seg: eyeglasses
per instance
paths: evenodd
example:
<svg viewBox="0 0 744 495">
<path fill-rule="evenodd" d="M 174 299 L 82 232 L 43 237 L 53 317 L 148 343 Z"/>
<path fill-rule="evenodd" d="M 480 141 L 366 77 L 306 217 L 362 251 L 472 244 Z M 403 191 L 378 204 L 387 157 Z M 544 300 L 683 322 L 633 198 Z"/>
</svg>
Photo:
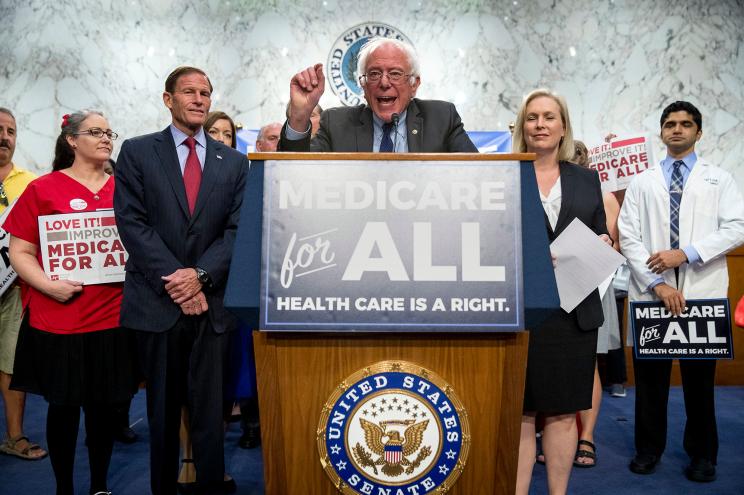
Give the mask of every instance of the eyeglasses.
<svg viewBox="0 0 744 495">
<path fill-rule="evenodd" d="M 407 74 L 402 71 L 398 70 L 394 70 L 385 72 L 378 70 L 371 70 L 359 77 L 363 85 L 366 82 L 378 83 L 386 73 L 391 84 L 398 84 L 402 82 L 405 77 L 411 76 L 411 74 Z"/>
<path fill-rule="evenodd" d="M 98 128 L 91 128 L 80 132 L 75 134 L 78 135 L 87 134 L 99 139 L 105 135 L 112 141 L 118 139 L 118 134 L 109 129 L 110 130 L 105 130 Z"/>
<path fill-rule="evenodd" d="M 9 206 L 9 202 L 4 186 L 2 182 L 0 182 L 0 204 L 1 204 L 6 207 Z"/>
</svg>

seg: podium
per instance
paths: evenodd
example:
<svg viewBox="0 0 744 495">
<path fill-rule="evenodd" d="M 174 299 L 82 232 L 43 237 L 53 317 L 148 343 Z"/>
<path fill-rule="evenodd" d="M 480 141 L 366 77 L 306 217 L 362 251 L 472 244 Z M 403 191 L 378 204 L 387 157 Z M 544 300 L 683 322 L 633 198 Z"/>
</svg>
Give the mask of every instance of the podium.
<svg viewBox="0 0 744 495">
<path fill-rule="evenodd" d="M 515 487 L 528 336 L 524 329 L 538 324 L 559 305 L 535 177 L 530 154 L 428 154 L 250 153 L 251 165 L 225 300 L 226 307 L 253 326 L 266 494 L 399 493 L 443 493 L 431 485 L 437 467 L 432 463 L 431 476 L 424 472 L 408 484 L 391 482 L 389 490 L 350 476 L 345 478 L 346 462 L 336 461 L 324 448 L 330 431 L 322 427 L 336 416 L 353 377 L 379 377 L 370 366 L 377 365 L 393 371 L 412 366 L 422 377 L 443 379 L 442 390 L 453 393 L 451 403 L 458 404 L 459 463 L 439 467 L 440 471 L 458 470 L 442 487 L 452 494 L 513 494 Z M 519 267 L 507 267 L 507 274 L 521 272 L 516 288 L 525 310 L 519 317 L 503 313 L 508 331 L 489 323 L 486 309 L 458 323 L 456 319 L 421 332 L 429 323 L 412 312 L 396 322 L 394 313 L 386 312 L 382 329 L 368 326 L 367 314 L 359 320 L 338 323 L 343 317 L 328 318 L 329 312 L 296 311 L 297 321 L 273 317 L 267 307 L 271 296 L 262 284 L 262 249 L 271 249 L 270 229 L 291 230 L 291 219 L 277 227 L 265 218 L 264 201 L 276 201 L 276 190 L 264 190 L 264 164 L 277 160 L 301 163 L 319 161 L 336 164 L 370 162 L 431 162 L 431 168 L 443 162 L 458 162 L 475 170 L 478 164 L 498 166 L 500 162 L 510 163 L 518 176 L 521 244 L 518 248 L 524 263 Z M 373 479 L 395 480 L 404 467 L 417 466 L 418 459 L 395 457 L 401 446 L 392 430 L 385 430 L 385 445 L 379 444 L 377 463 L 361 460 L 351 440 L 346 439 L 347 460 L 359 469 L 366 464 Z M 431 397 L 429 421 L 439 421 L 439 429 L 446 434 L 450 425 L 437 419 L 437 408 L 447 409 Z M 445 457 L 446 444 L 442 440 L 430 455 L 425 450 L 418 458 Z M 365 454 L 375 451 L 369 430 L 364 430 L 368 449 L 360 449 Z M 406 429 L 402 452 L 413 440 Z M 445 273 L 429 258 L 428 269 Z M 288 198 L 302 204 L 296 189 Z M 375 250 L 368 260 L 386 257 Z M 393 420 L 379 422 L 384 430 L 388 423 L 403 424 Z M 266 327 L 282 327 L 280 331 L 264 331 Z M 355 425 L 363 412 L 355 409 Z M 379 174 L 396 173 L 390 166 Z M 466 279 L 464 265 L 456 270 Z M 318 305 L 310 296 L 304 304 Z M 269 284 L 269 274 L 264 271 L 264 284 Z M 319 257 L 322 243 L 315 243 Z M 491 268 L 479 266 L 478 273 Z M 434 287 L 451 287 L 453 282 Z"/>
</svg>

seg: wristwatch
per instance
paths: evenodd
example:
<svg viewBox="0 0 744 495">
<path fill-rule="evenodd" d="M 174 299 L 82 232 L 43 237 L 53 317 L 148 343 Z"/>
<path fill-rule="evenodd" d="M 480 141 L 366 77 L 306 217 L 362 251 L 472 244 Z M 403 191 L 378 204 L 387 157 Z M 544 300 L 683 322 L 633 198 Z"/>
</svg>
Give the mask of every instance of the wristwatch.
<svg viewBox="0 0 744 495">
<path fill-rule="evenodd" d="M 195 269 L 197 276 L 198 281 L 204 286 L 207 287 L 211 286 L 211 279 L 208 273 L 203 269 L 199 267 L 195 267 Z"/>
</svg>

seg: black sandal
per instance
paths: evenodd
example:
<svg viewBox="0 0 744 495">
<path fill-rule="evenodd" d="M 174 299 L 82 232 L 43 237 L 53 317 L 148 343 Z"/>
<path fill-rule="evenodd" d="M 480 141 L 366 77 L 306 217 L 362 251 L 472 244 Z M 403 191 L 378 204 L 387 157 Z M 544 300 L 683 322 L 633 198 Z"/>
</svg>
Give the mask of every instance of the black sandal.
<svg viewBox="0 0 744 495">
<path fill-rule="evenodd" d="M 596 448 L 595 444 L 587 440 L 579 440 L 578 442 L 577 451 L 574 459 L 573 466 L 580 468 L 591 468 L 596 466 L 597 460 Z M 583 463 L 579 462 L 579 458 L 593 459 L 593 461 L 591 464 Z M 580 447 L 583 445 L 592 449 L 592 451 L 587 450 Z"/>
</svg>

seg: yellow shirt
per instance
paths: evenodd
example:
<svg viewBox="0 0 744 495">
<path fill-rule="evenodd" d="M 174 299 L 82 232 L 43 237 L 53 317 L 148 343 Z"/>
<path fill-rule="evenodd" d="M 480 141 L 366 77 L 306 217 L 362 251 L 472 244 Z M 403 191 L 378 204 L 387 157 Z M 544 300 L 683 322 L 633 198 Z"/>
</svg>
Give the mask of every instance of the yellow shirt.
<svg viewBox="0 0 744 495">
<path fill-rule="evenodd" d="M 19 197 L 23 192 L 28 184 L 35 179 L 37 176 L 25 170 L 16 167 L 15 164 L 11 163 L 12 169 L 2 183 L 9 203 L 11 203 Z M 0 215 L 6 208 L 6 206 L 0 203 Z"/>
</svg>

